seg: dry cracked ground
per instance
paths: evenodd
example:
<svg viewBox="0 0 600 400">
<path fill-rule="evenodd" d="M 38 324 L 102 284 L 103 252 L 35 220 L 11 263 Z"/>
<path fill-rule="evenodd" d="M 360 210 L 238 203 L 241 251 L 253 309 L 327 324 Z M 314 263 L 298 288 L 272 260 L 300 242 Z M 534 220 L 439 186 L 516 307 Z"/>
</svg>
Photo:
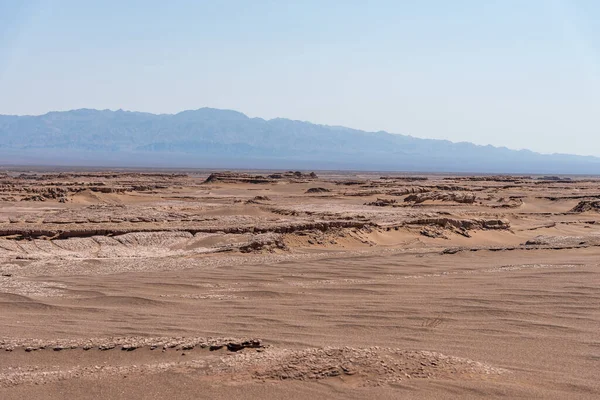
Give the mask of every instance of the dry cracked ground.
<svg viewBox="0 0 600 400">
<path fill-rule="evenodd" d="M 76 171 L 6 170 L 0 176 L 0 399 L 65 398 L 188 399 L 211 398 L 408 398 L 600 398 L 600 180 L 584 177 L 383 175 L 321 172 L 236 172 Z"/>
</svg>

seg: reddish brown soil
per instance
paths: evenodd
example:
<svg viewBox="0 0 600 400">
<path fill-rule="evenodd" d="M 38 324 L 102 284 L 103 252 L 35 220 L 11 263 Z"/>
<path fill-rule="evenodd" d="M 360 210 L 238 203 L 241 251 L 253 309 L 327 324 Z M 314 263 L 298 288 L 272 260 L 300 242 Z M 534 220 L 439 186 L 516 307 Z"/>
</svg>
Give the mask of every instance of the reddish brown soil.
<svg viewBox="0 0 600 400">
<path fill-rule="evenodd" d="M 224 398 L 527 398 L 600 398 L 600 215 L 595 205 L 600 197 L 600 179 L 551 180 L 528 177 L 461 177 L 324 173 L 265 172 L 215 174 L 201 173 L 79 172 L 63 173 L 7 171 L 0 179 L 0 399 L 51 398 Z"/>
</svg>

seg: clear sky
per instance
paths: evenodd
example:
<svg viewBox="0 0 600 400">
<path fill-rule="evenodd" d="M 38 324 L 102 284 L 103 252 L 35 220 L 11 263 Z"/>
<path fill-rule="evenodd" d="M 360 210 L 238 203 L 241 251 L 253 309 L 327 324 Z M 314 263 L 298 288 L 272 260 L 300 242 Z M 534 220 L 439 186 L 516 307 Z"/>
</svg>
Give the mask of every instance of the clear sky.
<svg viewBox="0 0 600 400">
<path fill-rule="evenodd" d="M 267 118 L 282 117 L 374 131 L 382 130 L 416 136 L 530 149 L 547 153 L 558 152 L 600 156 L 600 0 L 572 0 L 432 1 L 297 0 L 165 1 L 0 0 L 0 114 L 42 114 L 48 111 L 80 108 L 119 109 L 164 113 L 207 107 L 234 109 L 252 116 Z"/>
</svg>

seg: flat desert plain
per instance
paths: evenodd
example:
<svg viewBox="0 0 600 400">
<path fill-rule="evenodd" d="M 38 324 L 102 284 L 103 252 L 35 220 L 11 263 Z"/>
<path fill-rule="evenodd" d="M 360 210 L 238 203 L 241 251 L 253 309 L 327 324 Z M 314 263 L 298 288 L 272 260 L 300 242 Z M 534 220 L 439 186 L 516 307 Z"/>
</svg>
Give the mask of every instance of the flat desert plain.
<svg viewBox="0 0 600 400">
<path fill-rule="evenodd" d="M 600 179 L 582 177 L 492 176 L 450 176 L 317 172 L 236 172 L 70 171 L 7 171 L 0 174 L 0 399 L 122 398 L 127 399 L 277 398 L 286 399 L 349 399 L 536 398 L 579 399 L 600 398 Z"/>
</svg>

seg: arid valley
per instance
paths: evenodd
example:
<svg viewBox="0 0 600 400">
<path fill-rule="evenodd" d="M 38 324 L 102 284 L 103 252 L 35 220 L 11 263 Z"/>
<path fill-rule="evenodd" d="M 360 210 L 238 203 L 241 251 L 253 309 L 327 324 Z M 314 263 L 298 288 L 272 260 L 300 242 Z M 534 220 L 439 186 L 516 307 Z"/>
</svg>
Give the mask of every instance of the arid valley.
<svg viewBox="0 0 600 400">
<path fill-rule="evenodd" d="M 0 399 L 68 398 L 187 399 L 212 398 L 341 398 L 519 398 L 592 399 L 600 396 L 600 179 L 582 177 L 429 175 L 385 173 L 168 171 L 0 170 Z"/>
</svg>

